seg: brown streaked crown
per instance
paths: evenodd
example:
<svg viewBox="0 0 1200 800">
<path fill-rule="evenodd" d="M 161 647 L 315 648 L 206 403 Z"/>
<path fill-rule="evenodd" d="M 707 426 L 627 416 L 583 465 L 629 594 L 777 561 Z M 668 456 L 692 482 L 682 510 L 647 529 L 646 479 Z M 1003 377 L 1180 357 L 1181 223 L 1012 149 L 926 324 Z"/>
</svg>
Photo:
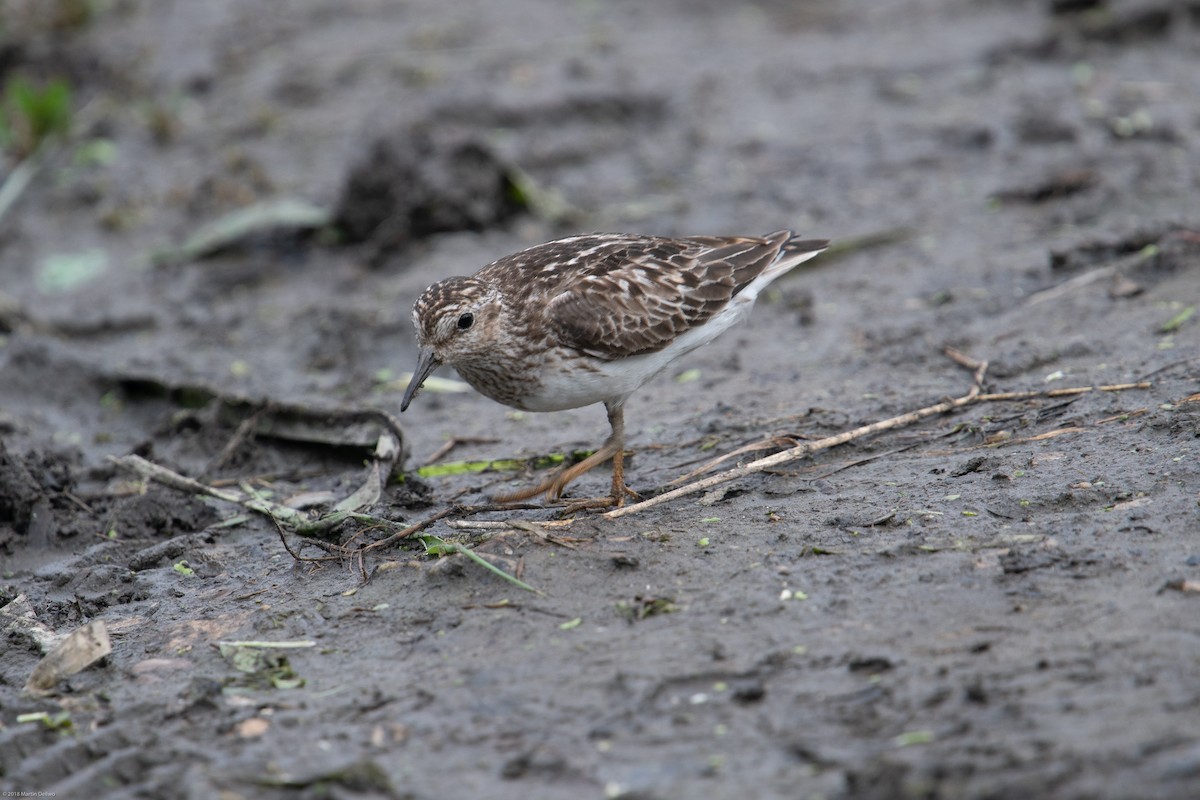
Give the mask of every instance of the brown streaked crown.
<svg viewBox="0 0 1200 800">
<path fill-rule="evenodd" d="M 413 318 L 419 341 L 423 344 L 431 344 L 442 340 L 454 329 L 457 318 L 464 312 L 471 311 L 485 302 L 490 294 L 488 287 L 473 277 L 454 276 L 432 284 L 414 301 Z"/>
</svg>

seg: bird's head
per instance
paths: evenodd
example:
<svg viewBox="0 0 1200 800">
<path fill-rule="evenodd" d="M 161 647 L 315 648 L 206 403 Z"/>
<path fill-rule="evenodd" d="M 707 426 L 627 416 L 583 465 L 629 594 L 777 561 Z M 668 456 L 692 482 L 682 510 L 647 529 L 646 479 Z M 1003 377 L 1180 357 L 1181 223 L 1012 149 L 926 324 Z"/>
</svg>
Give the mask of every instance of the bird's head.
<svg viewBox="0 0 1200 800">
<path fill-rule="evenodd" d="M 413 321 L 420 350 L 419 361 L 401 402 L 401 412 L 406 409 L 425 380 L 442 364 L 453 365 L 487 357 L 491 332 L 499 324 L 500 304 L 496 292 L 483 282 L 470 277 L 452 277 L 436 283 L 427 288 L 413 304 Z"/>
</svg>

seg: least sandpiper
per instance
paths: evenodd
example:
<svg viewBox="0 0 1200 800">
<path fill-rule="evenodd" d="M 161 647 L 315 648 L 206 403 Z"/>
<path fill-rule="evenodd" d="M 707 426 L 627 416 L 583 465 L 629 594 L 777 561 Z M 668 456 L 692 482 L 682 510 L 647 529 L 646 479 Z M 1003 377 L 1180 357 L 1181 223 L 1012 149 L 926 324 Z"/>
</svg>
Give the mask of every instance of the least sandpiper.
<svg viewBox="0 0 1200 800">
<path fill-rule="evenodd" d="M 715 338 L 748 313 L 758 295 L 772 281 L 828 247 L 826 240 L 802 240 L 787 229 L 761 237 L 701 236 L 675 239 L 641 235 L 603 233 L 575 236 L 542 244 L 496 260 L 471 277 L 451 277 L 429 286 L 414 303 L 413 318 L 420 350 L 418 363 L 400 405 L 405 411 L 427 377 L 442 364 L 450 365 L 481 394 L 506 405 L 526 411 L 553 411 L 604 403 L 612 432 L 602 446 L 586 459 L 564 468 L 536 486 L 498 498 L 506 502 L 528 499 L 542 493 L 556 500 L 568 483 L 611 457 L 613 464 L 611 495 L 593 503 L 622 505 L 627 491 L 623 475 L 624 403 L 632 393 L 674 360 Z"/>
</svg>

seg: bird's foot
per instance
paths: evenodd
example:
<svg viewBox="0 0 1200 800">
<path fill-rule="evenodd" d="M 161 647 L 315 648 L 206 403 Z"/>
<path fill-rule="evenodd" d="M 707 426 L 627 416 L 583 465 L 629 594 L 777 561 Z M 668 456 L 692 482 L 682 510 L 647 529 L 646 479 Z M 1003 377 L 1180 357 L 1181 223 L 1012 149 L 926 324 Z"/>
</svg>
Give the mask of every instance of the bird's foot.
<svg viewBox="0 0 1200 800">
<path fill-rule="evenodd" d="M 565 517 L 576 513 L 580 511 L 605 508 L 621 505 L 621 502 L 610 496 L 605 496 L 601 497 L 577 499 L 567 503 L 562 512 Z"/>
<path fill-rule="evenodd" d="M 627 496 L 637 501 L 641 499 L 641 495 L 622 483 L 619 490 L 614 486 L 614 493 L 607 496 L 594 498 L 586 498 L 570 501 L 564 509 L 563 514 L 568 515 L 583 510 L 616 507 L 622 507 Z"/>
<path fill-rule="evenodd" d="M 498 494 L 492 497 L 492 501 L 499 504 L 506 504 L 522 502 L 533 498 L 546 492 L 549 487 L 549 483 L 543 482 L 544 483 L 511 492 Z"/>
<path fill-rule="evenodd" d="M 532 499 L 540 495 L 545 495 L 547 501 L 552 502 L 558 501 L 565 486 L 571 477 L 567 475 L 567 469 L 561 469 L 550 477 L 535 485 L 507 493 L 495 495 L 492 501 L 503 504 L 520 502 Z"/>
<path fill-rule="evenodd" d="M 601 448 L 579 463 L 565 466 L 546 479 L 534 486 L 495 496 L 494 500 L 499 503 L 520 502 L 544 494 L 549 502 L 557 501 L 568 484 L 577 478 L 610 458 L 624 456 L 618 444 L 608 440 Z M 624 499 L 623 471 L 617 468 L 609 505 L 620 505 Z M 571 502 L 568 508 L 576 504 Z"/>
</svg>

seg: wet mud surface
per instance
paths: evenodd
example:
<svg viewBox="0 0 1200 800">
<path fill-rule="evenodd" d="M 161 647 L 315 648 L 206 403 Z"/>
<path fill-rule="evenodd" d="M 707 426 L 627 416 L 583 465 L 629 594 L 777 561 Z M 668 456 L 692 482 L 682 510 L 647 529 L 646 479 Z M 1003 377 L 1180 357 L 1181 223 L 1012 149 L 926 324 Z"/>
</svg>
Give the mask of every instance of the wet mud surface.
<svg viewBox="0 0 1200 800">
<path fill-rule="evenodd" d="M 74 16 L 16 2 L 3 27 L 5 74 L 66 75 L 75 91 L 76 123 L 0 223 L 0 787 L 67 797 L 439 797 L 1184 798 L 1200 793 L 1200 323 L 1188 314 L 1200 295 L 1200 5 L 1184 2 L 549 3 L 297 2 L 269 13 L 261 2 L 129 2 Z M 616 520 L 584 512 L 563 528 L 495 527 L 485 541 L 440 519 L 425 532 L 462 543 L 542 592 L 528 593 L 460 555 L 434 559 L 412 540 L 333 560 L 328 550 L 380 540 L 407 524 L 539 479 L 537 469 L 416 475 L 451 438 L 461 442 L 436 463 L 522 459 L 597 447 L 608 432 L 602 408 L 520 416 L 473 393 L 425 391 L 400 420 L 404 461 L 366 511 L 395 527 L 348 522 L 312 545 L 233 504 L 144 481 L 109 458 L 134 455 L 227 491 L 244 487 L 317 513 L 369 484 L 375 445 L 416 358 L 408 308 L 424 286 L 540 241 L 576 232 L 765 233 L 786 226 L 839 244 L 763 297 L 749 322 L 674 365 L 627 404 L 628 482 L 646 497 L 716 456 L 773 436 L 775 450 L 966 394 L 973 378 L 943 348 L 988 360 L 987 392 L 1016 392 L 1145 382 L 1148 388 L 982 402 Z M 44 650 L 40 631 L 63 635 L 96 619 L 106 623 L 112 653 L 39 696 L 22 690 Z M 195 242 L 198 230 L 234 211 L 269 208 L 269 223 Z M 228 641 L 312 642 L 247 662 Z M 557 508 L 473 514 L 469 521 L 556 521 Z M 609 476 L 599 469 L 572 486 L 577 495 L 604 493 Z"/>
</svg>

